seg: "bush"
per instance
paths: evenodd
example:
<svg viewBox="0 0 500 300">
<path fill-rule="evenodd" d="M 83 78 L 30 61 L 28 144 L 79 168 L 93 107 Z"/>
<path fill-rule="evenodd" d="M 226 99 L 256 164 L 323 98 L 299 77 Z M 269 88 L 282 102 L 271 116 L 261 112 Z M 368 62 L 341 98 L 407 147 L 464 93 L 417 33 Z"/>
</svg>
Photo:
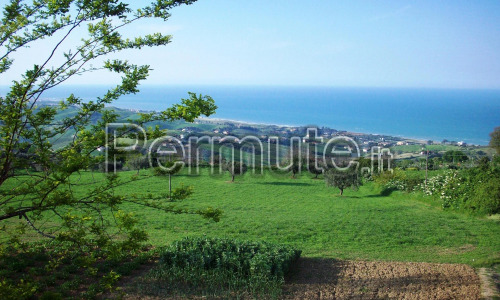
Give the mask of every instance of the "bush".
<svg viewBox="0 0 500 300">
<path fill-rule="evenodd" d="M 476 186 L 475 192 L 468 203 L 466 203 L 466 208 L 471 210 L 476 211 L 481 214 L 493 214 L 500 213 L 500 182 L 498 178 L 491 178 L 477 187 Z"/>
<path fill-rule="evenodd" d="M 407 172 L 399 169 L 394 169 L 393 172 L 384 172 L 379 174 L 375 176 L 375 182 L 381 185 L 388 190 L 397 190 L 409 192 L 414 191 L 415 187 L 421 184 L 423 180 L 418 173 Z"/>
<path fill-rule="evenodd" d="M 415 190 L 423 191 L 426 195 L 439 197 L 442 202 L 443 208 L 448 209 L 449 208 L 459 210 L 463 210 L 479 214 L 491 214 L 500 213 L 500 169 L 493 167 L 489 167 L 481 166 L 479 167 L 463 170 L 451 170 L 441 175 L 438 175 L 430 178 L 426 187 L 424 183 L 416 187 Z"/>
<path fill-rule="evenodd" d="M 202 238 L 186 238 L 175 243 L 160 254 L 160 263 L 166 266 L 184 269 L 195 268 L 199 268 L 207 270 L 214 269 L 228 270 L 246 276 L 262 275 L 271 278 L 283 278 L 290 266 L 300 255 L 301 251 L 285 246 L 262 242 L 256 242 L 238 241 L 229 239 L 209 238 L 204 237 Z"/>
<path fill-rule="evenodd" d="M 279 294 L 281 290 L 281 285 L 284 281 L 284 277 L 293 263 L 299 258 L 301 251 L 288 246 L 280 245 L 264 242 L 252 242 L 227 239 L 200 237 L 202 238 L 186 238 L 175 243 L 161 252 L 159 266 L 150 273 L 152 281 L 158 280 L 162 286 L 169 286 L 172 290 L 168 293 L 179 293 L 183 295 L 190 293 L 205 295 L 209 294 L 228 295 L 235 298 L 235 294 L 240 295 L 260 295 Z"/>
</svg>

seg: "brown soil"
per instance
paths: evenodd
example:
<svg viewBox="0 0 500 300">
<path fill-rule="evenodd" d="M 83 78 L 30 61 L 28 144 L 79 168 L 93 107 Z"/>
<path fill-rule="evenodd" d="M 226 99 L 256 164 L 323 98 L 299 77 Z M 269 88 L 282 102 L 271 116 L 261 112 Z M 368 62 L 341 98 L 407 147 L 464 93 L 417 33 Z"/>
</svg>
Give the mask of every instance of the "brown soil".
<svg viewBox="0 0 500 300">
<path fill-rule="evenodd" d="M 291 271 L 285 282 L 282 299 L 420 299 L 481 299 L 481 287 L 480 280 L 474 269 L 467 265 L 453 264 L 418 263 L 409 262 L 341 261 L 332 259 L 310 258 L 300 258 Z M 166 299 L 165 297 L 155 297 L 133 294 L 125 294 L 123 299 L 144 299 L 153 300 Z M 146 266 L 130 277 L 133 279 L 148 270 L 150 266 Z M 203 297 L 193 297 L 189 299 L 210 299 Z M 121 286 L 126 286 L 132 282 L 128 281 Z M 177 297 L 171 297 L 167 299 L 181 299 Z M 488 295 L 483 293 L 483 297 Z"/>
<path fill-rule="evenodd" d="M 288 299 L 480 299 L 480 283 L 479 278 L 473 269 L 467 265 L 397 262 L 340 261 L 328 259 L 301 258 L 286 281 L 283 298 Z"/>
</svg>

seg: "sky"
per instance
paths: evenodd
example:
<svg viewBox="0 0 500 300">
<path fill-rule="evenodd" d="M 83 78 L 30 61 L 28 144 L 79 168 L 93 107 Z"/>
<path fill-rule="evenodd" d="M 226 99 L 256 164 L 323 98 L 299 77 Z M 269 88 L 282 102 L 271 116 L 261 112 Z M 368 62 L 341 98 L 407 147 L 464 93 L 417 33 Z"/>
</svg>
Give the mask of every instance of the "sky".
<svg viewBox="0 0 500 300">
<path fill-rule="evenodd" d="M 125 34 L 132 36 L 155 32 L 173 34 L 173 43 L 163 47 L 126 52 L 108 57 L 127 59 L 136 64 L 149 64 L 153 70 L 146 83 L 166 85 L 290 85 L 356 87 L 390 87 L 500 89 L 500 1 L 341 1 L 319 0 L 306 1 L 288 0 L 255 0 L 251 1 L 219 0 L 200 0 L 192 5 L 174 8 L 167 22 L 151 20 L 131 26 Z M 55 43 L 49 39 L 22 50 L 15 56 L 16 61 L 11 71 L 0 76 L 0 85 L 7 85 L 25 69 L 40 61 Z M 110 83 L 117 80 L 106 71 L 73 79 L 69 84 L 97 84 Z M 80 37 L 76 36 L 63 46 L 69 49 Z M 134 1 L 134 7 L 140 2 L 145 4 L 149 1 Z M 2 8 L 7 1 L 0 0 Z"/>
</svg>

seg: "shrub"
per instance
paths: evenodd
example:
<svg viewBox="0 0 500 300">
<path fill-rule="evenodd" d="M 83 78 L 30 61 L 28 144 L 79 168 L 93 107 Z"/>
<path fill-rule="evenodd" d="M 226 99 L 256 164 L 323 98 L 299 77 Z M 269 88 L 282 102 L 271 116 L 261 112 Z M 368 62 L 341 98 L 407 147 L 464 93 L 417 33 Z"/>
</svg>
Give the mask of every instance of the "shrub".
<svg viewBox="0 0 500 300">
<path fill-rule="evenodd" d="M 478 186 L 477 186 L 473 195 L 468 203 L 466 203 L 466 208 L 471 210 L 476 211 L 481 214 L 491 214 L 500 213 L 500 182 L 498 178 L 490 178 Z"/>
<path fill-rule="evenodd" d="M 375 176 L 375 182 L 381 185 L 388 190 L 398 190 L 403 191 L 410 192 L 414 190 L 416 186 L 420 185 L 423 181 L 419 174 L 408 172 L 399 169 L 395 169 L 391 172 L 384 172 L 379 174 Z"/>
<path fill-rule="evenodd" d="M 196 268 L 200 268 L 206 270 L 214 269 L 229 270 L 247 276 L 262 275 L 271 278 L 282 278 L 288 270 L 290 266 L 300 255 L 301 251 L 285 246 L 262 242 L 254 242 L 231 240 L 232 239 L 209 238 L 204 237 L 202 238 L 186 238 L 173 244 L 172 246 L 163 251 L 160 256 L 160 263 L 166 266 L 183 269 Z"/>
<path fill-rule="evenodd" d="M 301 251 L 288 246 L 280 245 L 264 242 L 252 242 L 227 239 L 202 237 L 198 238 L 186 238 L 177 242 L 160 252 L 160 265 L 150 273 L 149 283 L 156 281 L 162 286 L 169 286 L 171 290 L 168 293 L 205 295 L 209 294 L 226 295 L 231 298 L 241 295 L 266 296 L 279 294 L 285 275 L 293 263 L 299 258 Z"/>
<path fill-rule="evenodd" d="M 500 212 L 500 170 L 483 166 L 464 170 L 450 170 L 443 174 L 432 177 L 428 180 L 427 186 L 423 184 L 418 185 L 414 190 L 423 191 L 426 195 L 438 197 L 442 202 L 443 208 L 460 209 L 479 214 L 492 214 Z"/>
</svg>

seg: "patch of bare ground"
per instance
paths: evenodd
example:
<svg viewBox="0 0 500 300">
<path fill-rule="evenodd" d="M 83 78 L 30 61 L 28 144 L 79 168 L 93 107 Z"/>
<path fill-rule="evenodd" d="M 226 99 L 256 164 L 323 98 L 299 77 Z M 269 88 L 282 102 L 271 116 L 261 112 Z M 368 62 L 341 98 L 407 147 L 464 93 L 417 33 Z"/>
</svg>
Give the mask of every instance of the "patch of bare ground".
<svg viewBox="0 0 500 300">
<path fill-rule="evenodd" d="M 328 259 L 300 258 L 296 265 L 287 279 L 284 288 L 283 299 L 480 299 L 480 280 L 474 269 L 467 265 L 399 262 L 340 261 Z"/>
<path fill-rule="evenodd" d="M 446 264 L 402 262 L 364 261 L 343 261 L 331 259 L 313 258 L 300 258 L 288 275 L 283 290 L 282 299 L 423 299 L 497 299 L 491 293 L 485 298 L 480 279 L 472 267 L 459 264 Z M 121 284 L 124 289 L 120 298 L 129 300 L 134 299 L 186 299 L 181 297 L 155 296 L 147 296 L 137 292 L 127 293 L 127 286 L 131 285 L 140 275 L 145 273 L 151 264 L 140 269 Z M 192 296 L 188 299 L 218 299 L 213 297 Z"/>
</svg>

